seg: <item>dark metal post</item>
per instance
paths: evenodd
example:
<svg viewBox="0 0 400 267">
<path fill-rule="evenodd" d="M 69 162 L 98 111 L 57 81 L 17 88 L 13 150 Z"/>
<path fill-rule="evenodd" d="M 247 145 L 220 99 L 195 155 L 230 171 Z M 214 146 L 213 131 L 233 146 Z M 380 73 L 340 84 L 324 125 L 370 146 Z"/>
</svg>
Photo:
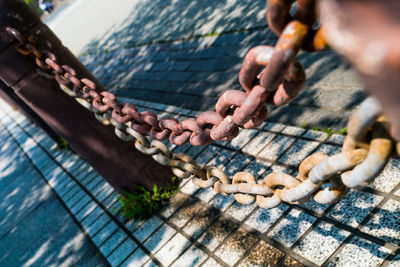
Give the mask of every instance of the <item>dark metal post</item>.
<svg viewBox="0 0 400 267">
<path fill-rule="evenodd" d="M 14 28 L 24 35 L 30 36 L 40 50 L 48 50 L 54 53 L 62 64 L 68 65 L 75 69 L 81 78 L 85 77 L 94 81 L 99 89 L 103 89 L 103 87 L 69 50 L 63 46 L 61 42 L 47 26 L 42 23 L 40 19 L 23 0 L 0 0 L 0 78 L 10 87 L 14 89 L 16 94 L 52 128 L 61 136 L 66 139 L 72 148 L 94 167 L 96 171 L 109 181 L 111 185 L 120 192 L 133 189 L 133 184 L 139 184 L 151 188 L 154 183 L 161 186 L 170 181 L 173 175 L 170 169 L 157 163 L 149 156 L 143 154 L 135 149 L 132 143 L 127 143 L 121 140 L 115 135 L 112 127 L 106 126 L 97 121 L 91 113 L 59 89 L 59 85 L 53 80 L 49 80 L 39 74 L 32 58 L 23 55 L 18 52 L 5 32 L 5 27 L 9 26 Z"/>
</svg>

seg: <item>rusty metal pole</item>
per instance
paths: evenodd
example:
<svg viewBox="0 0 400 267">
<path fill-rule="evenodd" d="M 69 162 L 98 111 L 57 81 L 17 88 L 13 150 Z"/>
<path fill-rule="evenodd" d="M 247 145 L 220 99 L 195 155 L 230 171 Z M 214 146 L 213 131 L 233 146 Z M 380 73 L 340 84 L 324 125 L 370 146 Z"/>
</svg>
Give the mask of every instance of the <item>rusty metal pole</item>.
<svg viewBox="0 0 400 267">
<path fill-rule="evenodd" d="M 9 105 L 18 110 L 33 123 L 34 123 L 40 127 L 56 142 L 58 142 L 60 137 L 52 128 L 48 126 L 46 122 L 37 115 L 23 100 L 16 95 L 13 89 L 8 86 L 0 79 L 0 97 L 8 103 Z"/>
<path fill-rule="evenodd" d="M 63 46 L 61 42 L 47 26 L 42 23 L 40 19 L 23 0 L 0 0 L 0 78 L 33 110 L 58 134 L 67 140 L 70 146 L 116 189 L 120 192 L 133 189 L 134 183 L 150 188 L 155 184 L 162 186 L 171 181 L 173 175 L 170 169 L 157 163 L 149 156 L 143 154 L 135 149 L 132 143 L 127 143 L 121 140 L 115 135 L 112 127 L 103 125 L 87 110 L 59 89 L 59 85 L 53 80 L 48 79 L 39 74 L 33 59 L 18 53 L 5 31 L 5 27 L 13 27 L 25 36 L 30 36 L 40 50 L 48 50 L 54 53 L 61 62 L 74 68 L 81 78 L 85 77 L 90 79 L 96 83 L 98 89 L 105 90 L 102 86 L 71 52 Z"/>
</svg>

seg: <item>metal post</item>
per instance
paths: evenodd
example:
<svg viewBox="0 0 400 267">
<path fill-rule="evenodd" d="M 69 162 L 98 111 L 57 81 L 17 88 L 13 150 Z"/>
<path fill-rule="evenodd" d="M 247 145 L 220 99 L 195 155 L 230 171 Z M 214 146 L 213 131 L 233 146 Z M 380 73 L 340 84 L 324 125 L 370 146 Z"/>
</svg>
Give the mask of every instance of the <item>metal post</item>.
<svg viewBox="0 0 400 267">
<path fill-rule="evenodd" d="M 68 141 L 69 145 L 115 188 L 120 192 L 134 189 L 133 184 L 139 184 L 151 189 L 153 184 L 161 186 L 170 181 L 173 175 L 170 169 L 157 163 L 149 156 L 143 154 L 135 149 L 132 143 L 127 143 L 119 139 L 114 133 L 113 128 L 103 125 L 94 118 L 93 114 L 84 108 L 73 99 L 60 90 L 58 84 L 53 80 L 48 79 L 39 74 L 32 58 L 25 56 L 18 52 L 5 32 L 5 26 L 13 27 L 25 36 L 30 36 L 39 49 L 52 51 L 62 63 L 70 66 L 76 70 L 79 76 L 88 78 L 95 82 L 100 91 L 102 86 L 71 52 L 61 44 L 61 42 L 47 26 L 42 23 L 40 19 L 23 0 L 0 0 L 0 78 L 33 110 L 56 132 Z"/>
</svg>

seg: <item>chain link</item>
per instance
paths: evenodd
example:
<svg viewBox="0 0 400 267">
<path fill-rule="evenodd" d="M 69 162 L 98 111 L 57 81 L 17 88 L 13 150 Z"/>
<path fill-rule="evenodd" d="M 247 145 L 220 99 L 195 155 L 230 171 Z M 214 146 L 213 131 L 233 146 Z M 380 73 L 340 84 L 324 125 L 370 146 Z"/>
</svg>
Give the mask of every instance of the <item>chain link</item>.
<svg viewBox="0 0 400 267">
<path fill-rule="evenodd" d="M 311 26 L 315 23 L 314 0 L 298 0 L 298 9 L 292 21 L 289 15 L 289 1 L 281 0 L 270 0 L 267 17 L 272 29 L 279 37 L 276 47 L 258 46 L 250 50 L 246 55 L 239 76 L 239 81 L 245 92 L 237 90 L 228 90 L 218 100 L 215 111 L 205 111 L 197 117 L 180 121 L 170 118 L 159 120 L 156 114 L 148 111 L 138 112 L 134 105 L 127 103 L 119 103 L 113 94 L 105 91 L 99 92 L 94 82 L 86 78 L 79 79 L 75 70 L 67 65 L 60 65 L 52 52 L 38 50 L 30 38 L 25 38 L 15 29 L 7 27 L 6 31 L 15 41 L 15 48 L 23 55 L 33 55 L 40 72 L 47 77 L 54 77 L 64 92 L 73 97 L 83 106 L 92 112 L 101 123 L 114 126 L 116 135 L 124 141 L 133 141 L 136 148 L 143 153 L 152 156 L 158 163 L 171 167 L 174 174 L 181 179 L 190 178 L 194 184 L 202 188 L 212 188 L 217 192 L 223 194 L 232 194 L 237 201 L 243 204 L 250 204 L 256 201 L 257 205 L 263 208 L 274 208 L 283 202 L 296 203 L 307 201 L 313 196 L 316 202 L 327 204 L 337 202 L 349 188 L 363 187 L 383 169 L 392 153 L 394 144 L 388 133 L 389 122 L 382 116 L 382 110 L 377 101 L 372 98 L 365 100 L 349 121 L 348 134 L 340 153 L 330 157 L 322 153 L 315 153 L 303 160 L 299 166 L 298 176 L 294 177 L 282 172 L 268 174 L 258 184 L 253 174 L 246 172 L 238 172 L 231 179 L 220 169 L 208 166 L 201 167 L 188 155 L 171 153 L 166 145 L 160 141 L 168 138 L 171 143 L 181 145 L 189 141 L 193 145 L 204 145 L 216 140 L 229 140 L 237 136 L 240 127 L 247 128 L 254 128 L 263 122 L 268 113 L 265 103 L 284 104 L 297 95 L 305 80 L 304 68 L 295 59 L 300 49 L 318 50 L 326 47 L 322 30 L 311 30 Z M 323 184 L 329 185 L 322 189 Z M 150 140 L 146 134 L 155 140 Z"/>
</svg>

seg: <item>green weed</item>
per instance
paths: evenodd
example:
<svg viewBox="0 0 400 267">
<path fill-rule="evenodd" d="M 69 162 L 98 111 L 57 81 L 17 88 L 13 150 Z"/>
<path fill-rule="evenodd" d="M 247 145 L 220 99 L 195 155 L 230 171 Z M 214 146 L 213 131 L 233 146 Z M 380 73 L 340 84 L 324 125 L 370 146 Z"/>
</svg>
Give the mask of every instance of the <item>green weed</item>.
<svg viewBox="0 0 400 267">
<path fill-rule="evenodd" d="M 131 219 L 137 219 L 142 220 L 149 217 L 157 211 L 161 209 L 166 202 L 178 191 L 178 187 L 181 179 L 174 177 L 172 179 L 172 185 L 168 185 L 168 184 L 164 187 L 159 187 L 154 184 L 152 190 L 149 190 L 142 186 L 135 185 L 136 191 L 134 192 L 125 192 L 119 199 L 122 205 L 122 207 L 118 210 L 121 211 L 124 217 Z"/>
<path fill-rule="evenodd" d="M 68 143 L 64 138 L 60 137 L 59 136 L 56 149 L 59 150 L 65 149 L 69 147 Z"/>
</svg>

